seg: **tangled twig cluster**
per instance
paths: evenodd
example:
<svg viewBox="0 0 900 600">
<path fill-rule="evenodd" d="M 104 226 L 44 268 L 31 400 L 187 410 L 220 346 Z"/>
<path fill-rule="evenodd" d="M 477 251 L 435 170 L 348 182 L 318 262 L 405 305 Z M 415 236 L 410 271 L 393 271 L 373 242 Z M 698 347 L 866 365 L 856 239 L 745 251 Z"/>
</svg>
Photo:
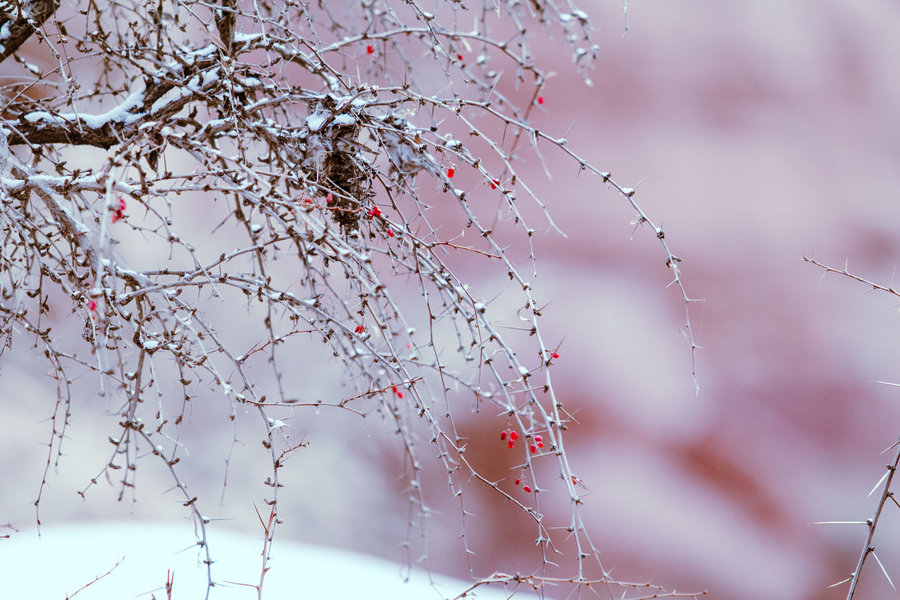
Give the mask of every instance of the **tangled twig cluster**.
<svg viewBox="0 0 900 600">
<path fill-rule="evenodd" d="M 232 416 L 255 411 L 264 427 L 262 443 L 270 458 L 263 576 L 283 492 L 279 474 L 290 454 L 301 447 L 284 434 L 285 418 L 307 407 L 331 406 L 363 415 L 378 412 L 394 422 L 407 458 L 406 475 L 417 522 L 429 513 L 422 495 L 419 424 L 423 422 L 457 496 L 471 479 L 494 490 L 533 518 L 545 566 L 553 564 L 556 535 L 542 518 L 536 460 L 554 461 L 571 506 L 571 520 L 559 528 L 576 545 L 576 572 L 563 581 L 646 591 L 661 598 L 663 590 L 614 580 L 602 566 L 581 517 L 580 481 L 568 463 L 563 433 L 570 418 L 553 388 L 551 361 L 559 357 L 542 331 L 532 282 L 496 231 L 513 229 L 530 248 L 534 207 L 554 229 L 546 204 L 533 190 L 531 173 L 518 172 L 525 156 L 554 151 L 622 196 L 658 240 L 685 305 L 685 333 L 696 351 L 677 257 L 628 189 L 556 138 L 530 125 L 531 110 L 545 103 L 546 75 L 531 52 L 531 29 L 563 35 L 582 74 L 596 51 L 587 14 L 567 2 L 445 2 L 429 13 L 421 3 L 375 0 L 358 3 L 226 2 L 213 9 L 206 2 L 156 2 L 122 1 L 59 8 L 34 51 L 47 56 L 41 67 L 16 57 L 29 75 L 6 86 L 0 133 L 0 334 L 7 349 L 23 334 L 39 347 L 59 386 L 46 469 L 58 463 L 71 412 L 72 370 L 94 372 L 102 393 L 122 398 L 108 462 L 94 480 L 118 474 L 123 496 L 134 485 L 139 457 L 148 452 L 161 460 L 196 521 L 207 565 L 213 564 L 205 534 L 209 519 L 178 467 L 187 456 L 178 432 L 193 403 L 213 389 L 231 403 Z M 530 501 L 515 498 L 469 463 L 453 414 L 461 409 L 497 414 L 532 440 L 521 465 L 535 491 Z M 520 296 L 521 327 L 510 334 L 453 263 L 464 253 L 509 282 Z M 308 400 L 293 375 L 296 356 L 324 356 L 343 365 L 345 388 L 336 400 Z M 447 238 L 430 207 L 436 199 L 454 206 L 456 221 L 474 242 Z M 48 324 L 63 311 L 78 316 L 83 324 L 83 338 L 57 337 Z M 537 574 L 516 577 L 517 584 L 535 588 L 552 581 Z M 472 201 L 474 187 L 492 196 L 491 209 Z M 495 575 L 475 585 L 511 583 L 512 577 Z M 462 171 L 473 184 L 457 188 Z M 500 80 L 514 78 L 515 91 Z"/>
</svg>

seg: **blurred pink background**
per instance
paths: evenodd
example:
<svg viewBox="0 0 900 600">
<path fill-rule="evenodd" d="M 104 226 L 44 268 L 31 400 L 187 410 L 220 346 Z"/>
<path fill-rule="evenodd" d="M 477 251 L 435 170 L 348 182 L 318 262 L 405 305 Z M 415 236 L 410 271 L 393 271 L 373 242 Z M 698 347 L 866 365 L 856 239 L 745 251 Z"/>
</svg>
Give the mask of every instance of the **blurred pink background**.
<svg viewBox="0 0 900 600">
<path fill-rule="evenodd" d="M 539 271 L 535 294 L 546 303 L 544 334 L 562 343 L 553 376 L 560 395 L 581 424 L 568 431 L 570 462 L 589 490 L 585 512 L 604 565 L 622 580 L 651 581 L 668 589 L 708 591 L 711 598 L 789 600 L 844 598 L 847 587 L 827 588 L 850 575 L 865 538 L 865 525 L 815 525 L 819 520 L 863 521 L 873 513 L 877 494 L 866 498 L 892 455 L 879 453 L 896 440 L 900 390 L 874 381 L 900 381 L 900 325 L 896 299 L 804 263 L 805 255 L 891 286 L 900 252 L 900 7 L 891 1 L 718 2 L 648 0 L 628 3 L 626 34 L 621 1 L 592 2 L 589 7 L 601 52 L 588 89 L 570 69 L 569 52 L 559 37 L 538 49 L 544 64 L 559 63 L 533 118 L 542 130 L 567 137 L 569 146 L 624 185 L 638 188 L 634 199 L 665 231 L 691 295 L 704 301 L 691 306 L 700 394 L 694 394 L 689 347 L 681 335 L 684 308 L 653 232 L 630 225 L 635 216 L 625 200 L 548 151 L 555 180 L 538 185 L 565 237 L 552 233 L 535 235 Z M 293 457 L 282 511 L 284 536 L 401 559 L 407 519 L 400 458 L 393 436 L 344 413 L 293 424 L 311 446 Z M 97 518 L 177 519 L 185 516 L 178 498 L 158 494 L 168 488 L 165 474 L 150 468 L 139 474 L 138 503 L 115 503 L 116 488 L 95 489 L 84 503 L 76 495 L 106 462 L 111 448 L 91 427 L 114 428 L 114 420 L 102 420 L 103 401 L 84 401 L 101 411 L 75 414 L 68 456 L 42 502 L 45 522 Z M 46 455 L 47 401 L 56 391 L 25 356 L 6 355 L 0 377 L 0 469 L 15 481 L 0 493 L 3 520 L 25 528 L 33 523 L 33 503 Z M 479 519 L 469 532 L 477 574 L 535 569 L 534 527 L 495 497 L 473 488 L 466 507 Z M 428 526 L 431 568 L 461 577 L 468 573 L 458 535 L 460 506 L 446 496 L 446 476 L 438 470 L 429 476 L 436 515 Z M 261 505 L 260 472 L 233 464 L 225 501 L 214 509 L 234 529 L 259 531 L 252 505 Z M 471 439 L 470 454 L 494 477 L 507 476 L 508 464 L 495 456 L 497 423 L 473 417 L 461 427 Z M 223 439 L 192 446 L 192 476 L 216 501 L 221 496 Z M 878 528 L 876 552 L 895 581 L 900 577 L 900 541 L 895 509 Z M 892 589 L 870 559 L 857 598 L 885 598 Z M 333 378 L 310 383 L 327 390 Z"/>
</svg>

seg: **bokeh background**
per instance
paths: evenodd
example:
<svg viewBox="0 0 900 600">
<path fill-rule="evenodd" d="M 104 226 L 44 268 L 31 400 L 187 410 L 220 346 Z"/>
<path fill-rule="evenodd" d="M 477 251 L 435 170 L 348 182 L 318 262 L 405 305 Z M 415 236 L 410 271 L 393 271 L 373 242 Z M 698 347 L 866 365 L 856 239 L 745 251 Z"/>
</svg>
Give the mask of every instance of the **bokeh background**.
<svg viewBox="0 0 900 600">
<path fill-rule="evenodd" d="M 847 586 L 827 587 L 850 576 L 865 538 L 865 525 L 820 525 L 820 521 L 862 521 L 873 514 L 878 493 L 867 497 L 893 453 L 880 454 L 896 440 L 900 390 L 875 381 L 900 381 L 900 319 L 897 299 L 803 262 L 804 255 L 892 286 L 900 250 L 900 6 L 887 0 L 763 2 L 638 1 L 595 0 L 587 4 L 601 52 L 588 87 L 570 68 L 569 50 L 561 39 L 534 39 L 536 54 L 559 74 L 548 83 L 534 121 L 541 129 L 567 137 L 569 146 L 637 192 L 634 199 L 663 229 L 681 264 L 688 292 L 703 301 L 691 305 L 700 392 L 695 394 L 689 346 L 681 335 L 685 308 L 654 233 L 631 224 L 635 217 L 626 200 L 548 152 L 553 181 L 534 182 L 566 237 L 550 232 L 535 236 L 538 298 L 546 302 L 544 332 L 562 343 L 553 376 L 560 395 L 580 423 L 568 432 L 569 459 L 587 487 L 585 514 L 604 563 L 617 577 L 738 600 L 844 598 Z M 407 518 L 401 455 L 388 426 L 338 413 L 299 416 L 291 423 L 292 435 L 310 446 L 292 457 L 282 506 L 283 536 L 403 560 Z M 85 376 L 63 460 L 51 473 L 40 510 L 43 523 L 103 519 L 176 520 L 186 516 L 165 475 L 150 466 L 139 473 L 135 501 L 116 502 L 118 488 L 101 482 L 82 499 L 77 495 L 111 458 L 105 436 L 115 432 L 115 419 L 103 415 L 115 402 L 90 395 L 91 376 Z M 47 458 L 48 416 L 57 392 L 26 351 L 6 354 L 0 366 L 0 473 L 0 520 L 25 529 L 34 524 L 33 504 Z M 211 502 L 217 527 L 259 532 L 253 505 L 262 506 L 265 459 L 233 438 L 256 444 L 252 427 L 224 436 L 208 428 L 228 407 L 195 408 L 187 477 Z M 501 500 L 472 486 L 466 508 L 475 514 L 469 534 L 476 574 L 535 569 L 534 528 Z M 446 495 L 446 475 L 438 470 L 426 477 L 436 513 L 426 532 L 431 569 L 464 577 L 469 569 L 458 538 L 460 505 Z M 470 453 L 499 478 L 510 465 L 495 455 L 498 422 L 474 416 L 460 424 L 471 440 Z M 897 511 L 890 509 L 875 538 L 876 552 L 892 578 L 900 578 Z M 869 561 L 858 599 L 896 596 L 874 562 Z M 308 395 L 327 394 L 341 375 L 311 373 Z M 225 493 L 223 455 L 233 452 Z"/>
</svg>

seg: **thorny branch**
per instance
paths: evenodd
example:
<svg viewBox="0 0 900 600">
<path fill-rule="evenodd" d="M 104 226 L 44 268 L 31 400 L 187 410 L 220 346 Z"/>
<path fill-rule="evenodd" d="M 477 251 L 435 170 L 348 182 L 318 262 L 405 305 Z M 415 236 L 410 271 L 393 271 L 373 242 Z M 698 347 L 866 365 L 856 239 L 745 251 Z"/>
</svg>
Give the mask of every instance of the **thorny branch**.
<svg viewBox="0 0 900 600">
<path fill-rule="evenodd" d="M 887 465 L 886 476 L 883 480 L 883 487 L 879 502 L 873 517 L 866 521 L 867 529 L 867 536 L 856 567 L 853 571 L 847 596 L 847 600 L 852 600 L 855 594 L 865 562 L 870 554 L 875 558 L 875 548 L 872 543 L 877 525 L 888 500 L 899 506 L 891 490 L 892 479 L 900 462 L 900 441 L 892 445 L 899 447 L 891 464 Z"/>
<path fill-rule="evenodd" d="M 891 463 L 887 465 L 885 473 L 870 493 L 871 496 L 880 486 L 882 491 L 874 516 L 866 521 L 867 533 L 856 567 L 848 578 L 832 585 L 832 587 L 849 582 L 849 587 L 846 599 L 851 600 L 855 596 L 861 577 L 863 567 L 869 555 L 875 559 L 890 584 L 895 587 L 884 566 L 875 553 L 875 547 L 873 543 L 875 532 L 885 506 L 889 500 L 900 509 L 900 505 L 891 489 L 893 478 L 900 463 L 900 442 L 894 442 L 885 452 L 895 447 L 898 449 Z M 900 296 L 900 292 L 892 286 L 886 286 L 869 280 L 850 271 L 846 264 L 841 268 L 832 267 L 811 257 L 804 256 L 803 260 L 821 269 L 826 273 L 834 273 L 863 284 L 873 290 L 887 293 L 894 296 Z M 891 383 L 889 385 L 896 386 L 899 384 Z"/>
<path fill-rule="evenodd" d="M 46 468 L 35 505 L 38 509 L 51 465 L 58 465 L 71 412 L 73 372 L 93 372 L 101 394 L 120 400 L 110 459 L 81 494 L 105 477 L 119 477 L 120 498 L 133 491 L 139 460 L 146 452 L 162 461 L 198 528 L 198 543 L 213 586 L 213 558 L 205 537 L 209 519 L 175 465 L 188 458 L 178 428 L 210 390 L 229 401 L 232 420 L 245 411 L 258 413 L 271 469 L 263 482 L 269 513 L 259 594 L 275 529 L 286 454 L 302 447 L 291 439 L 286 417 L 326 405 L 364 416 L 379 414 L 394 423 L 405 453 L 412 526 L 422 532 L 428 511 L 423 489 L 420 438 L 429 435 L 465 522 L 463 487 L 472 481 L 508 499 L 536 523 L 543 570 L 517 579 L 534 590 L 559 581 L 631 592 L 647 586 L 616 581 L 602 565 L 580 514 L 581 492 L 565 451 L 564 433 L 571 420 L 550 378 L 555 351 L 542 329 L 533 280 L 506 235 L 513 231 L 531 252 L 532 218 L 555 230 L 548 205 L 536 194 L 528 154 L 547 168 L 543 152 L 555 152 L 618 193 L 659 241 L 685 307 L 685 334 L 695 355 L 689 296 L 665 234 L 638 205 L 631 189 L 528 120 L 549 76 L 531 52 L 535 28 L 564 38 L 583 77 L 597 52 L 588 15 L 570 2 L 440 2 L 433 14 L 419 3 L 372 0 L 355 4 L 171 0 L 97 3 L 91 0 L 50 13 L 31 11 L 27 26 L 44 27 L 19 62 L 25 74 L 4 87 L 0 117 L 0 355 L 24 335 L 40 346 L 58 386 Z M 500 416 L 532 442 L 520 467 L 534 487 L 519 500 L 469 462 L 453 415 L 465 411 Z M 523 328 L 505 329 L 498 309 L 480 295 L 459 256 L 480 260 L 482 268 L 510 282 Z M 311 401 L 296 373 L 298 355 L 315 367 L 340 363 L 345 387 L 337 399 Z M 568 523 L 547 523 L 539 494 L 557 483 L 539 483 L 535 461 L 554 461 L 572 510 Z M 561 580 L 550 576 L 564 541 L 575 546 L 575 573 Z M 82 324 L 79 340 L 52 332 L 65 312 Z M 463 169 L 479 183 L 458 189 Z M 443 231 L 468 232 L 465 245 Z M 436 199 L 456 213 L 431 210 Z M 651 588 L 654 597 L 681 595 Z M 17 50 L 7 41 L 1 59 Z M 472 200 L 488 194 L 495 205 Z M 240 332 L 229 326 L 240 315 Z"/>
</svg>

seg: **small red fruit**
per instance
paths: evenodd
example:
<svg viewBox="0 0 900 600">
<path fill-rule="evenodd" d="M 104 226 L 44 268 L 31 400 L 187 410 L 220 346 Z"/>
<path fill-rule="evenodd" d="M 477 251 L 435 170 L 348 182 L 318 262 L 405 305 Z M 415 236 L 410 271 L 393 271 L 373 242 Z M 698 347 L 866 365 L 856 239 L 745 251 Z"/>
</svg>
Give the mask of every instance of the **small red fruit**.
<svg viewBox="0 0 900 600">
<path fill-rule="evenodd" d="M 531 491 L 531 490 L 530 486 L 526 485 L 523 487 L 523 491 L 527 492 L 525 493 L 530 493 Z"/>
<path fill-rule="evenodd" d="M 447 174 L 448 178 L 453 178 L 455 173 L 455 169 L 452 165 L 449 169 L 448 167 Z"/>
<path fill-rule="evenodd" d="M 518 433 L 514 430 L 510 432 L 510 439 L 513 441 L 517 440 L 519 436 L 518 437 Z"/>
<path fill-rule="evenodd" d="M 508 442 L 508 448 L 511 449 L 514 447 L 515 443 L 515 441 L 511 439 Z"/>
<path fill-rule="evenodd" d="M 127 206 L 126 202 L 123 198 L 119 198 L 117 208 L 116 208 L 112 217 L 112 223 L 116 223 L 120 219 L 124 218 L 124 212 Z"/>
<path fill-rule="evenodd" d="M 529 447 L 531 453 L 533 454 L 536 453 L 537 449 L 537 446 L 533 444 Z"/>
<path fill-rule="evenodd" d="M 508 432 L 504 430 L 500 434 L 500 439 L 501 441 L 505 440 L 508 434 Z"/>
<path fill-rule="evenodd" d="M 544 104 L 544 100 L 543 96 L 539 96 L 537 99 L 538 104 L 542 105 Z"/>
<path fill-rule="evenodd" d="M 374 49 L 372 45 L 368 45 L 367 44 L 366 49 L 367 54 L 371 54 L 370 55 L 374 53 Z"/>
<path fill-rule="evenodd" d="M 91 299 L 88 304 L 88 307 L 91 312 L 96 311 L 97 303 L 94 299 Z"/>
<path fill-rule="evenodd" d="M 516 486 L 520 485 L 521 481 L 519 478 L 516 478 L 515 480 L 515 484 Z"/>
</svg>

